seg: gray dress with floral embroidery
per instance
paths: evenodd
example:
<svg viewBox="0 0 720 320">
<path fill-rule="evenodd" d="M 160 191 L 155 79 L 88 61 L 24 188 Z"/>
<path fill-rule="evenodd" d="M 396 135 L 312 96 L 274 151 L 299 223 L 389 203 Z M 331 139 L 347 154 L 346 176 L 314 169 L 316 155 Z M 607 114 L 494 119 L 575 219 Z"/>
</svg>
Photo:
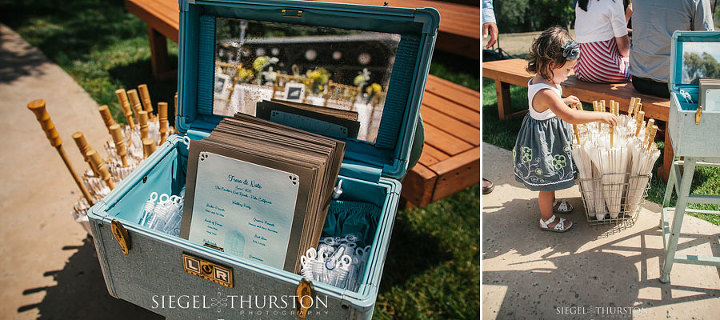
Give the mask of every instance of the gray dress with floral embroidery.
<svg viewBox="0 0 720 320">
<path fill-rule="evenodd" d="M 530 106 L 529 113 L 525 116 L 513 150 L 514 173 L 517 180 L 523 183 L 529 189 L 535 191 L 552 191 L 566 189 L 574 185 L 577 171 L 573 161 L 571 152 L 572 142 L 572 130 L 570 125 L 555 115 L 550 110 L 540 113 Z M 560 95 L 560 89 L 541 83 L 533 84 L 531 79 L 528 88 L 528 96 L 530 105 L 535 94 L 543 89 L 550 89 Z"/>
</svg>

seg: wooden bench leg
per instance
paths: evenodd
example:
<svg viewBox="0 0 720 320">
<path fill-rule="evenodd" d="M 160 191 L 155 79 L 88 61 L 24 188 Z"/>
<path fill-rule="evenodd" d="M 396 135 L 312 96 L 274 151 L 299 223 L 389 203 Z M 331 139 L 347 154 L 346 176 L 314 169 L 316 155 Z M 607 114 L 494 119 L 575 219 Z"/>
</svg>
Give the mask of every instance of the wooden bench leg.
<svg viewBox="0 0 720 320">
<path fill-rule="evenodd" d="M 667 182 L 673 161 L 674 157 L 674 152 L 671 143 L 669 135 L 669 130 L 670 129 L 666 128 L 665 133 L 665 140 L 663 158 L 663 162 L 662 166 L 658 168 L 658 176 L 665 182 Z"/>
<path fill-rule="evenodd" d="M 171 71 L 169 67 L 169 57 L 167 49 L 167 38 L 163 35 L 148 25 L 148 31 L 151 53 L 152 72 L 154 77 L 159 78 L 167 77 L 169 72 Z"/>
<path fill-rule="evenodd" d="M 510 91 L 509 84 L 502 82 L 498 80 L 495 80 L 495 84 L 497 96 L 497 100 L 499 119 L 502 120 L 507 120 L 511 119 L 512 108 L 510 96 Z"/>
</svg>

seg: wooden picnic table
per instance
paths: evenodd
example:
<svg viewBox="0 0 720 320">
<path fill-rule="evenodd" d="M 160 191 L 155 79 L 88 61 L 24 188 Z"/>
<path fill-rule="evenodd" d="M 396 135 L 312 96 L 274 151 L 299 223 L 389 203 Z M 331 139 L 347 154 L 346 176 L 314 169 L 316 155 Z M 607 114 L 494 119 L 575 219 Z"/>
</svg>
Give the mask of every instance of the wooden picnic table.
<svg viewBox="0 0 720 320">
<path fill-rule="evenodd" d="M 403 184 L 402 197 L 412 204 L 421 207 L 478 183 L 480 179 L 480 93 L 434 76 L 429 75 L 427 81 L 421 109 L 425 130 L 425 142 L 423 152 L 417 165 L 404 177 Z M 174 76 L 175 71 L 169 71 L 166 38 L 178 42 L 179 14 L 177 0 L 125 0 L 126 8 L 147 24 L 152 55 L 153 73 L 160 76 Z M 442 8 L 455 8 L 449 3 L 419 1 L 402 1 L 403 6 L 437 6 L 440 11 L 450 15 Z M 445 25 L 440 25 L 441 32 L 460 31 L 460 28 L 445 15 Z M 479 7 L 477 13 L 477 38 L 479 51 Z M 469 17 L 464 20 L 468 23 L 474 19 Z M 471 16 L 475 13 L 471 13 L 465 16 Z M 469 35 L 471 32 L 462 31 Z"/>
<path fill-rule="evenodd" d="M 631 83 L 621 83 L 609 84 L 591 83 L 578 80 L 575 76 L 571 76 L 561 84 L 562 90 L 564 96 L 574 95 L 583 102 L 591 102 L 597 100 L 616 100 L 620 105 L 621 111 L 627 112 L 631 97 L 640 97 L 646 118 L 652 118 L 667 123 L 669 114 L 669 100 L 640 93 L 635 90 Z M 527 109 L 513 113 L 511 106 L 509 84 L 528 87 L 528 82 L 533 75 L 526 71 L 527 61 L 523 59 L 510 59 L 482 63 L 483 76 L 495 80 L 499 118 L 505 120 L 525 115 Z M 658 170 L 658 175 L 667 181 L 674 154 L 670 141 L 668 130 L 664 130 L 665 137 L 664 158 L 663 164 Z"/>
</svg>

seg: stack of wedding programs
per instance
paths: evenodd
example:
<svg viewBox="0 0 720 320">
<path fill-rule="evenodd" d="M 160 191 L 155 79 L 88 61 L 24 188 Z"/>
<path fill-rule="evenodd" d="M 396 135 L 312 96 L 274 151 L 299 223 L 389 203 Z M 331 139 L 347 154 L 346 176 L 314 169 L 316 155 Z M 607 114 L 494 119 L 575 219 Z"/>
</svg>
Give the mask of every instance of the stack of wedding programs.
<svg viewBox="0 0 720 320">
<path fill-rule="evenodd" d="M 235 118 L 224 118 L 206 139 L 191 141 L 189 150 L 185 201 L 180 236 L 193 242 L 273 267 L 296 273 L 300 271 L 300 258 L 307 250 L 318 243 L 326 217 L 334 185 L 338 175 L 345 149 L 345 143 L 330 138 L 238 113 Z"/>
</svg>

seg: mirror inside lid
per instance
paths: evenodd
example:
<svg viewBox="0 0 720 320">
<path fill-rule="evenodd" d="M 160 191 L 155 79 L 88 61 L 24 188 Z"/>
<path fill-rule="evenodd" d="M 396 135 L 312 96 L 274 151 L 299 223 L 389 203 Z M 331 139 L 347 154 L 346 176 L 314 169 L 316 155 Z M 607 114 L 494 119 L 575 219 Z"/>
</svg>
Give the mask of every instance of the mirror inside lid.
<svg viewBox="0 0 720 320">
<path fill-rule="evenodd" d="M 681 84 L 689 84 L 698 85 L 701 78 L 709 78 L 720 79 L 720 42 L 687 42 L 682 44 L 683 48 L 682 63 L 681 61 L 682 69 Z"/>
<path fill-rule="evenodd" d="M 342 130 L 324 132 L 339 138 L 356 139 L 372 143 L 376 141 L 397 49 L 401 38 L 399 34 L 368 31 L 218 17 L 215 21 L 215 59 L 213 105 L 213 115 L 229 116 L 239 112 L 282 123 L 288 109 L 280 109 L 260 103 L 264 100 L 275 100 L 289 102 L 288 108 L 301 108 L 305 115 L 321 114 L 320 119 L 334 119 Z"/>
<path fill-rule="evenodd" d="M 405 175 L 440 17 L 436 9 L 430 8 L 414 9 L 289 0 L 209 0 L 199 1 L 181 0 L 180 12 L 178 130 L 197 136 L 212 131 L 222 118 L 240 112 L 307 131 L 335 138 L 346 143 L 345 163 L 353 163 L 376 176 L 399 178 Z"/>
</svg>

